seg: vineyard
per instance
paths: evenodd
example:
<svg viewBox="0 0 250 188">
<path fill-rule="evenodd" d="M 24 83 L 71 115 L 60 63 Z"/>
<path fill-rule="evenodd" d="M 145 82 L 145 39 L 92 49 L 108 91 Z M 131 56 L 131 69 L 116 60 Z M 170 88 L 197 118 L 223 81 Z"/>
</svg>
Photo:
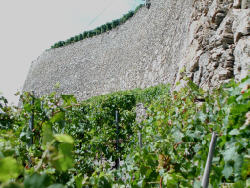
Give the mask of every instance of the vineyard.
<svg viewBox="0 0 250 188">
<path fill-rule="evenodd" d="M 190 187 L 199 188 L 206 163 L 212 132 L 216 132 L 218 136 L 209 178 L 211 187 L 227 187 L 244 188 L 250 186 L 250 152 L 249 148 L 250 128 L 250 97 L 250 78 L 246 78 L 240 83 L 231 82 L 211 92 L 204 92 L 191 82 L 179 92 L 170 92 L 170 85 L 161 85 L 144 89 L 137 89 L 129 91 L 118 92 L 107 95 L 94 97 L 80 103 L 72 95 L 63 95 L 59 97 L 55 92 L 48 96 L 38 97 L 30 93 L 25 93 L 20 96 L 22 108 L 10 106 L 4 97 L 0 97 L 0 186 L 5 188 L 20 187 L 29 188 L 42 187 L 56 188 L 71 187 L 116 188 L 163 187 L 173 188 Z M 136 121 L 136 107 L 138 103 L 143 103 L 147 110 L 147 115 L 140 123 Z M 141 136 L 141 147 L 139 143 L 139 132 Z"/>
<path fill-rule="evenodd" d="M 143 7 L 143 5 L 138 5 L 134 11 L 130 11 L 126 14 L 125 14 L 120 18 L 107 23 L 100 26 L 94 29 L 89 31 L 85 31 L 82 33 L 78 35 L 72 37 L 64 41 L 61 41 L 57 42 L 51 46 L 52 49 L 62 47 L 76 42 L 99 35 L 103 33 L 105 33 L 114 29 L 123 24 L 136 14 L 139 9 Z"/>
</svg>

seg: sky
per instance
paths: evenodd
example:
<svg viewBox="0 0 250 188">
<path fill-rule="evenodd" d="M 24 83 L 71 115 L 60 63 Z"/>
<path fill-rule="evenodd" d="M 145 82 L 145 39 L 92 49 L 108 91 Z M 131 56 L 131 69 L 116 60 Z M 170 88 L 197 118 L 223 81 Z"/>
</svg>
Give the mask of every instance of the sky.
<svg viewBox="0 0 250 188">
<path fill-rule="evenodd" d="M 121 17 L 124 14 L 133 9 L 144 1 L 141 0 L 0 0 L 0 93 L 9 100 L 10 103 L 17 104 L 18 98 L 14 95 L 17 91 L 21 91 L 31 63 L 34 60 L 53 44 L 61 40 L 65 40 L 80 33 L 94 28 L 105 23 Z"/>
</svg>

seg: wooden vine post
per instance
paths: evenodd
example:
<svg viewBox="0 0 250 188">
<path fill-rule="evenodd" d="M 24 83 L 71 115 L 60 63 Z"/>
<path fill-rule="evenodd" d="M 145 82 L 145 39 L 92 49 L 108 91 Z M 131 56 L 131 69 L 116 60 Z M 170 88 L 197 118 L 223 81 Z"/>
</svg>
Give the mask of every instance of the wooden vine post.
<svg viewBox="0 0 250 188">
<path fill-rule="evenodd" d="M 115 115 L 116 132 L 116 147 L 117 157 L 115 161 L 115 166 L 117 170 L 119 167 L 119 160 L 120 160 L 118 156 L 119 154 L 119 117 L 118 110 L 116 110 Z"/>
<path fill-rule="evenodd" d="M 140 131 L 139 131 L 138 135 L 139 139 L 139 147 L 142 148 L 142 135 Z"/>
<path fill-rule="evenodd" d="M 32 93 L 31 98 L 32 96 L 32 99 L 30 103 L 32 108 L 32 110 L 30 115 L 29 124 L 29 128 L 31 132 L 32 133 L 33 133 L 34 125 L 34 108 L 33 110 L 34 102 L 34 91 L 30 92 Z M 34 144 L 33 143 L 33 135 L 31 135 L 30 141 L 30 145 Z"/>
<path fill-rule="evenodd" d="M 209 175 L 211 167 L 213 156 L 215 148 L 217 137 L 216 133 L 214 131 L 212 134 L 211 143 L 210 141 L 209 151 L 206 163 L 205 169 L 202 180 L 202 184 L 201 184 L 203 188 L 207 188 L 209 184 Z"/>
</svg>

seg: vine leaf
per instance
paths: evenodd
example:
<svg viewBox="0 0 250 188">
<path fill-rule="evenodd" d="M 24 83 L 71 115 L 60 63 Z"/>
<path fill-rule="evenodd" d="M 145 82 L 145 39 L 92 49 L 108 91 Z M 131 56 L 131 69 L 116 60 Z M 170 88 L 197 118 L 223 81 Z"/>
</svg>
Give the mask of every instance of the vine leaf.
<svg viewBox="0 0 250 188">
<path fill-rule="evenodd" d="M 234 129 L 228 133 L 230 134 L 228 135 L 233 135 L 231 136 L 235 135 L 239 135 L 240 134 L 239 130 L 235 129 Z"/>
<path fill-rule="evenodd" d="M 13 178 L 17 178 L 21 172 L 21 167 L 20 167 L 15 159 L 11 157 L 5 157 L 7 158 L 0 159 L 0 181 L 5 182 Z"/>
<path fill-rule="evenodd" d="M 51 142 L 54 138 L 53 137 L 52 128 L 50 124 L 47 123 L 43 125 L 42 129 L 43 133 L 42 142 L 42 146 L 46 146 L 47 144 L 47 143 Z"/>
<path fill-rule="evenodd" d="M 36 187 L 43 188 L 48 187 L 49 183 L 49 179 L 48 175 L 45 174 L 41 175 L 40 175 L 36 173 L 31 176 L 27 178 L 25 178 L 24 183 L 24 187 L 27 188 L 38 188 Z"/>
<path fill-rule="evenodd" d="M 225 177 L 227 179 L 231 176 L 233 172 L 233 168 L 231 166 L 227 165 L 226 164 L 222 172 L 222 173 Z"/>
<path fill-rule="evenodd" d="M 73 144 L 74 142 L 73 138 L 71 136 L 64 134 L 58 134 L 54 135 L 55 138 L 58 142 L 65 143 Z"/>
</svg>

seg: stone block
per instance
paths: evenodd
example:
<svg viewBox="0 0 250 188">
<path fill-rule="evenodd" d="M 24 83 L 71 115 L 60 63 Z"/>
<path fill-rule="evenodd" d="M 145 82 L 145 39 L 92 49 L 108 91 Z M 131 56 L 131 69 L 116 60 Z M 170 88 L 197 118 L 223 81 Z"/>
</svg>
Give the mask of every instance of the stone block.
<svg viewBox="0 0 250 188">
<path fill-rule="evenodd" d="M 241 0 L 234 0 L 233 7 L 238 9 L 241 8 Z"/>
</svg>

